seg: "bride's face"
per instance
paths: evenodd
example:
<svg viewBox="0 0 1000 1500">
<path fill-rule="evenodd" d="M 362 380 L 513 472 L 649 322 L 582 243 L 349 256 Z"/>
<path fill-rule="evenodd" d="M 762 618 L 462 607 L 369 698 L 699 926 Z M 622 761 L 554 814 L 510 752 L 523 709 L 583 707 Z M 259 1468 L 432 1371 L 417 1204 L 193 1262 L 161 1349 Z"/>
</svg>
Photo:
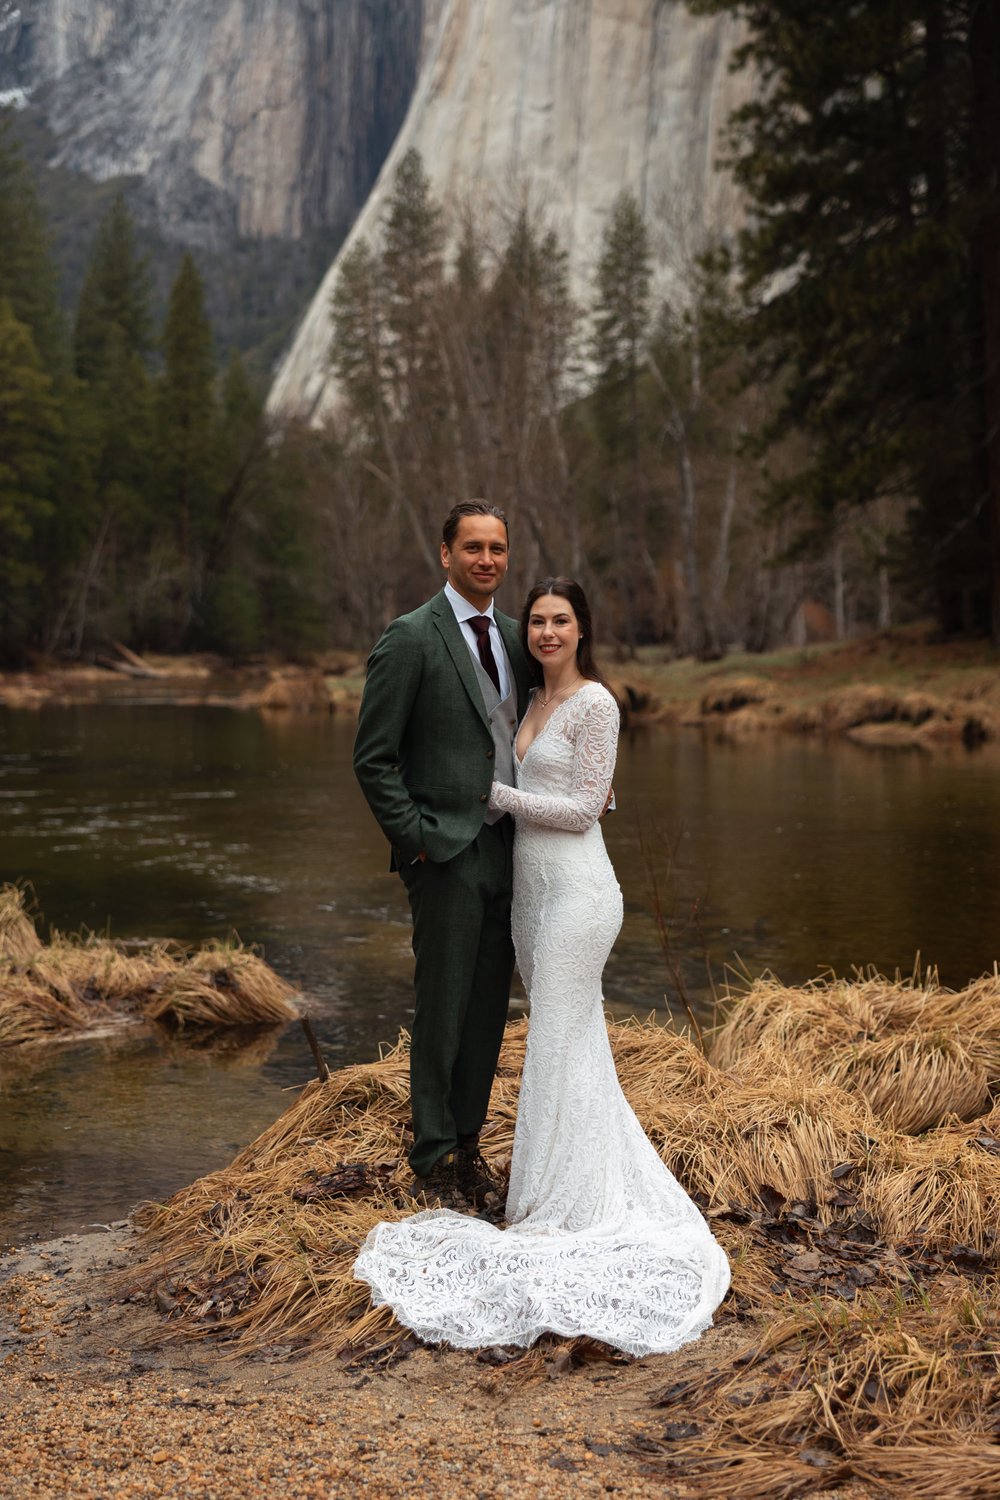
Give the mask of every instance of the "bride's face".
<svg viewBox="0 0 1000 1500">
<path fill-rule="evenodd" d="M 545 666 L 556 669 L 571 660 L 575 662 L 577 650 L 582 634 L 575 612 L 569 601 L 560 595 L 549 594 L 540 596 L 532 606 L 527 625 L 527 638 L 530 654 Z"/>
</svg>

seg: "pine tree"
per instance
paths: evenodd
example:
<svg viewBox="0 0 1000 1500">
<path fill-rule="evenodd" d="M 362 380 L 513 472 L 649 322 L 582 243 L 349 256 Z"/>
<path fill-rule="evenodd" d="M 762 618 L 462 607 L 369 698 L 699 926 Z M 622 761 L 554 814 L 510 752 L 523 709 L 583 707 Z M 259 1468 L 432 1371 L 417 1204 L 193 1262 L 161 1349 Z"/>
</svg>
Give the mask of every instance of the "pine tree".
<svg viewBox="0 0 1000 1500">
<path fill-rule="evenodd" d="M 454 281 L 460 292 L 467 297 L 474 296 L 481 288 L 483 280 L 483 249 L 476 226 L 471 214 L 467 213 L 463 218 L 455 255 Z"/>
<path fill-rule="evenodd" d="M 334 335 L 330 353 L 356 422 L 371 447 L 370 471 L 378 475 L 391 518 L 402 511 L 431 578 L 439 572 L 435 549 L 427 542 L 431 516 L 425 513 L 429 474 L 441 472 L 443 458 L 454 436 L 448 431 L 455 404 L 450 399 L 442 320 L 444 226 L 441 211 L 433 199 L 419 153 L 411 149 L 396 170 L 380 245 L 375 251 L 361 241 L 346 258 L 332 300 Z"/>
<path fill-rule="evenodd" d="M 63 345 L 63 326 L 58 306 L 57 279 L 36 194 L 27 169 L 12 136 L 9 120 L 0 118 L 0 297 L 8 300 L 13 316 L 28 328 L 38 355 L 47 370 L 53 374 L 62 363 Z"/>
<path fill-rule="evenodd" d="M 634 460 L 639 444 L 638 388 L 645 344 L 650 331 L 652 260 L 649 233 L 635 194 L 625 188 L 613 204 L 597 268 L 592 355 L 597 372 L 595 405 L 603 439 L 610 453 L 628 452 Z"/>
<path fill-rule="evenodd" d="M 41 604 L 34 590 L 40 579 L 39 536 L 52 510 L 52 482 L 56 466 L 56 446 L 62 430 L 51 377 L 45 372 L 29 328 L 14 316 L 9 300 L 0 298 L 0 644 L 0 650 L 7 660 L 16 660 L 28 645 L 37 640 L 41 624 Z"/>
<path fill-rule="evenodd" d="M 368 243 L 362 239 L 344 258 L 331 300 L 333 335 L 330 358 L 354 419 L 370 438 L 378 433 L 378 414 L 385 404 L 385 374 L 382 350 L 384 338 L 376 259 Z"/>
<path fill-rule="evenodd" d="M 475 418 L 477 404 L 485 410 L 485 428 L 477 431 L 480 459 L 488 492 L 497 496 L 524 541 L 515 564 L 527 584 L 541 571 L 579 569 L 580 545 L 576 494 L 572 490 L 560 426 L 566 396 L 575 313 L 569 291 L 567 256 L 556 235 L 524 204 L 513 221 L 494 276 L 478 297 L 465 293 L 468 306 L 463 315 L 466 343 L 475 356 L 479 396 L 470 413 Z M 551 538 L 553 513 L 557 509 L 562 523 L 559 539 Z"/>
<path fill-rule="evenodd" d="M 89 478 L 85 439 L 86 424 L 80 425 L 80 393 L 72 373 L 65 324 L 58 303 L 57 277 L 35 189 L 6 119 L 0 119 L 0 299 L 6 298 L 11 313 L 28 333 L 40 368 L 51 380 L 46 401 L 53 406 L 61 437 L 53 453 L 47 445 L 37 454 L 41 469 L 47 471 L 48 509 L 36 510 L 32 529 L 33 583 L 32 637 L 43 650 L 55 645 L 67 610 L 67 588 L 86 542 Z"/>
<path fill-rule="evenodd" d="M 146 592 L 138 583 L 145 571 L 154 512 L 154 452 L 151 391 L 146 362 L 151 346 L 151 322 L 148 304 L 148 278 L 145 263 L 137 254 L 133 226 L 123 200 L 118 197 L 99 228 L 77 309 L 73 342 L 75 367 L 81 390 L 74 404 L 74 426 L 87 460 L 87 473 L 79 488 L 92 506 L 80 526 L 84 532 L 75 600 L 66 620 L 67 646 L 79 651 L 90 633 L 122 632 L 141 638 L 144 624 L 129 600 Z"/>
<path fill-rule="evenodd" d="M 503 364 L 502 382 L 521 405 L 537 404 L 544 413 L 562 400 L 574 315 L 569 291 L 568 258 L 555 233 L 535 225 L 527 208 L 523 206 L 514 222 L 486 303 L 486 336 L 494 358 Z"/>
<path fill-rule="evenodd" d="M 413 401 L 415 383 L 433 377 L 437 359 L 437 344 L 427 316 L 442 284 L 444 228 L 441 210 L 433 198 L 420 153 L 413 148 L 405 154 L 394 176 L 380 255 L 380 277 L 383 288 L 387 339 L 387 360 L 397 397 Z"/>
<path fill-rule="evenodd" d="M 176 553 L 178 572 L 175 594 L 175 648 L 183 644 L 204 584 L 204 561 L 217 523 L 218 479 L 212 333 L 205 311 L 202 282 L 190 253 L 184 255 L 172 288 L 162 336 L 164 367 L 156 392 L 158 468 L 158 488 L 161 500 L 160 522 L 167 524 Z"/>
<path fill-rule="evenodd" d="M 258 497 L 270 491 L 271 467 L 268 431 L 262 395 L 252 384 L 239 354 L 234 354 L 227 365 L 219 398 L 214 445 L 216 451 L 219 499 L 213 546 L 208 555 L 208 569 L 213 571 L 224 553 L 228 537 L 247 512 L 252 511 Z"/>
<path fill-rule="evenodd" d="M 141 358 L 150 352 L 152 345 L 152 327 L 149 309 L 149 277 L 146 262 L 137 252 L 134 227 L 123 197 L 118 194 L 100 226 L 77 307 L 74 335 L 74 355 L 77 374 L 88 383 L 103 379 L 108 347 L 116 329 L 127 351 Z"/>
<path fill-rule="evenodd" d="M 1000 646 L 1000 7 L 980 2 L 971 16 L 969 34 L 973 99 L 972 114 L 972 141 L 974 162 L 973 191 L 978 209 L 973 237 L 976 278 L 978 285 L 978 310 L 982 331 L 981 352 L 983 401 L 982 486 L 989 499 L 990 525 L 990 568 L 992 583 L 991 635 L 994 645 Z"/>
<path fill-rule="evenodd" d="M 274 496 L 274 466 L 261 394 L 252 386 L 240 356 L 235 353 L 227 366 L 220 393 L 214 441 L 218 482 L 217 514 L 205 561 L 204 644 L 229 656 L 245 657 L 259 649 L 263 641 L 262 590 L 273 562 L 266 527 Z"/>
<path fill-rule="evenodd" d="M 782 400 L 763 437 L 771 445 L 795 433 L 806 460 L 771 489 L 774 501 L 798 509 L 806 538 L 823 547 L 842 508 L 867 505 L 882 496 L 911 498 L 911 573 L 935 604 L 942 626 L 970 626 L 988 615 L 982 452 L 984 431 L 980 302 L 973 246 L 984 207 L 972 189 L 971 0 L 854 0 L 848 8 L 805 4 L 800 0 L 698 0 L 698 9 L 731 10 L 745 21 L 749 37 L 736 62 L 756 69 L 762 86 L 734 120 L 735 171 L 753 210 L 740 249 L 744 287 L 755 311 L 749 328 L 757 378 L 780 381 Z"/>
<path fill-rule="evenodd" d="M 144 541 L 153 515 L 152 497 L 154 468 L 152 387 L 145 364 L 129 346 L 123 331 L 115 324 L 104 344 L 100 382 L 86 388 L 96 494 L 111 513 L 112 522 L 122 522 L 122 539 L 129 542 L 128 552 L 134 557 Z"/>
<path fill-rule="evenodd" d="M 300 496 L 290 497 L 278 489 L 266 520 L 268 557 L 264 568 L 263 591 L 266 603 L 269 644 L 272 648 L 292 656 L 320 649 L 328 643 L 319 604 L 322 562 L 312 542 L 308 526 L 304 526 Z"/>
<path fill-rule="evenodd" d="M 624 633 L 629 650 L 634 652 L 637 640 L 637 565 L 645 554 L 646 487 L 642 459 L 644 437 L 640 400 L 640 379 L 651 319 L 652 257 L 648 230 L 635 194 L 626 188 L 616 197 L 605 232 L 596 275 L 592 356 L 596 371 L 593 405 L 596 427 L 605 462 L 602 482 L 611 517 Z"/>
</svg>

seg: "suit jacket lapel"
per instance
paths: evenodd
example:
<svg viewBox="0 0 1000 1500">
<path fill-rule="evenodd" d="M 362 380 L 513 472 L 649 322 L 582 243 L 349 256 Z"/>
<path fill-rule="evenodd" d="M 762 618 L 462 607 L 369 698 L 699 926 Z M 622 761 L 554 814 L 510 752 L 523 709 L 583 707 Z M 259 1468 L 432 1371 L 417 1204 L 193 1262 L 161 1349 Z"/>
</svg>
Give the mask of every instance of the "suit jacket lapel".
<svg viewBox="0 0 1000 1500">
<path fill-rule="evenodd" d="M 453 610 L 442 590 L 432 601 L 432 613 L 436 626 L 449 653 L 470 699 L 486 726 L 490 729 L 490 721 L 470 653 Z"/>
</svg>

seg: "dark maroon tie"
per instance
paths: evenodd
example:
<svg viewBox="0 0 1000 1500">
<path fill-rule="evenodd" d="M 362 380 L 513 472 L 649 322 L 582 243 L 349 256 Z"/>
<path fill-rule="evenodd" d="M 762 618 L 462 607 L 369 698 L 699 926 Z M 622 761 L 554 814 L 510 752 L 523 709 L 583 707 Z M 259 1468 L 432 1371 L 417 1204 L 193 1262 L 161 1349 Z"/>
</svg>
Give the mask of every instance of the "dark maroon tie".
<svg viewBox="0 0 1000 1500">
<path fill-rule="evenodd" d="M 488 616 L 478 615 L 469 618 L 468 622 L 476 633 L 478 640 L 478 649 L 480 661 L 484 669 L 490 678 L 499 694 L 501 690 L 498 669 L 493 653 L 490 640 L 490 620 Z"/>
</svg>

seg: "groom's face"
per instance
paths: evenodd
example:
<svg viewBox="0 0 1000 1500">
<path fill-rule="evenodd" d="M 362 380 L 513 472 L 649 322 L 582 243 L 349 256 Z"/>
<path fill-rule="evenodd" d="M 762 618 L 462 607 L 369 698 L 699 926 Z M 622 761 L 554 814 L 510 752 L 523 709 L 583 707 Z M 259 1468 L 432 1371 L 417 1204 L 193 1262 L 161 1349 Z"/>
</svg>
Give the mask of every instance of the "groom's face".
<svg viewBox="0 0 1000 1500">
<path fill-rule="evenodd" d="M 495 516 L 462 516 L 450 549 L 445 543 L 441 544 L 441 561 L 450 582 L 460 595 L 480 610 L 484 610 L 505 576 L 508 562 L 508 542 L 505 524 Z"/>
</svg>

